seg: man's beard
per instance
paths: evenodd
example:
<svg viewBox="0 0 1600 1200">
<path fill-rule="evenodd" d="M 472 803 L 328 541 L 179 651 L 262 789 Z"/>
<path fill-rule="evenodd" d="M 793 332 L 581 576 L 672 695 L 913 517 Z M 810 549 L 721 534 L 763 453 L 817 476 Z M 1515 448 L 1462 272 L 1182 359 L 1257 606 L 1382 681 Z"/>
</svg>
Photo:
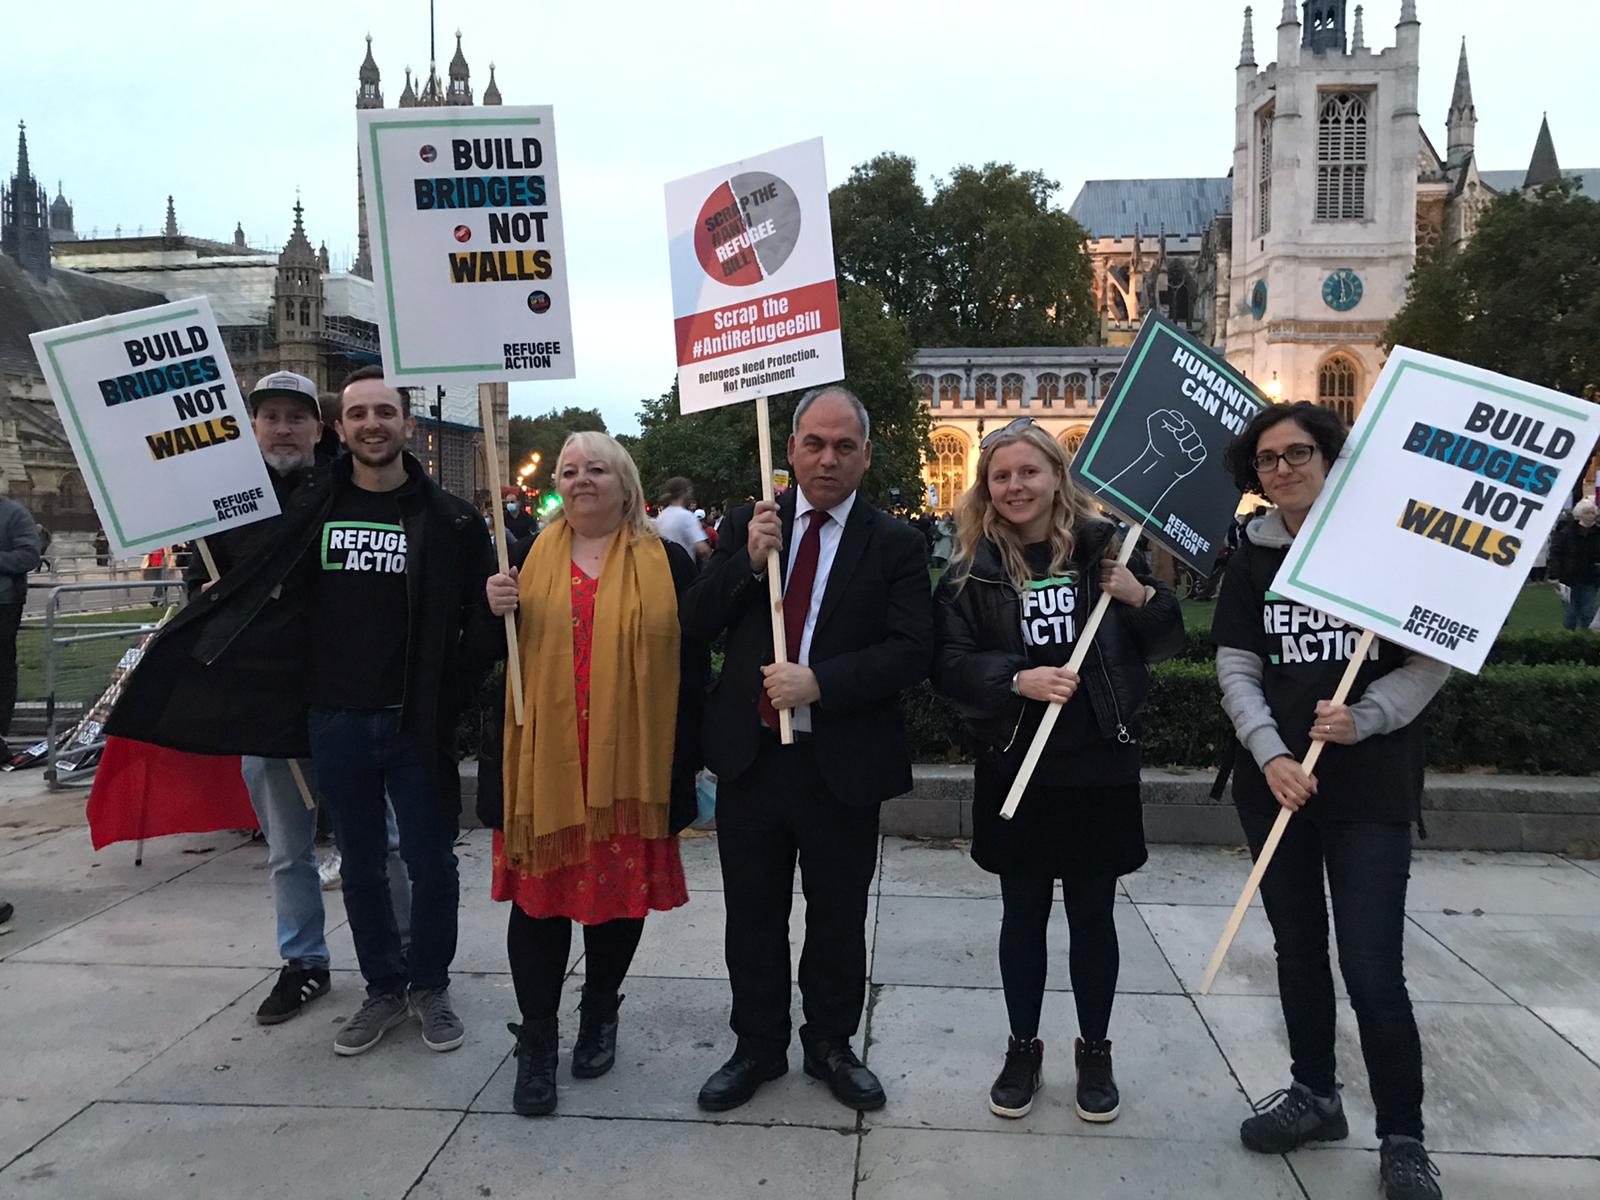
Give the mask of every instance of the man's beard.
<svg viewBox="0 0 1600 1200">
<path fill-rule="evenodd" d="M 287 475 L 297 470 L 312 466 L 314 462 L 314 451 L 303 453 L 299 451 L 280 452 L 263 449 L 262 454 L 267 465 L 280 475 Z"/>
</svg>

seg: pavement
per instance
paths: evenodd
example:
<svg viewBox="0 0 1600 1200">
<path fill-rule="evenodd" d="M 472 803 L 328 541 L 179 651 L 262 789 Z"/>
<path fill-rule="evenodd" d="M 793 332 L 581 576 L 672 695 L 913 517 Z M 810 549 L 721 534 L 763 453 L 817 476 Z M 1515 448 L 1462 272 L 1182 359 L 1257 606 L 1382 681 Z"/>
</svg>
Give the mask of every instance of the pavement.
<svg viewBox="0 0 1600 1200">
<path fill-rule="evenodd" d="M 490 900 L 488 833 L 463 835 L 461 937 L 452 991 L 469 1033 L 460 1051 L 433 1055 L 410 1023 L 365 1057 L 336 1058 L 332 1037 L 362 995 L 340 893 L 326 892 L 335 989 L 286 1025 L 258 1027 L 252 1012 L 271 986 L 277 962 L 264 848 L 232 833 L 151 842 L 140 867 L 126 844 L 95 855 L 82 827 L 59 827 L 65 807 L 0 807 L 0 892 L 18 911 L 0 935 L 0 1200 L 205 1197 L 634 1198 L 928 1198 L 992 1196 L 1364 1198 L 1377 1195 L 1371 1108 L 1349 1008 L 1341 999 L 1339 1055 L 1352 1138 L 1283 1158 L 1250 1155 L 1236 1138 L 1250 1101 L 1287 1083 L 1287 1056 L 1266 922 L 1254 909 L 1211 996 L 1196 996 L 1197 980 L 1247 869 L 1242 850 L 1154 845 L 1150 864 L 1125 880 L 1117 911 L 1123 964 L 1112 1030 L 1124 1113 L 1107 1127 L 1080 1123 L 1071 1106 L 1073 1021 L 1063 917 L 1052 919 L 1052 973 L 1044 1010 L 1046 1086 L 1028 1119 L 1004 1122 L 987 1112 L 987 1090 L 1002 1060 L 1006 1026 L 994 952 L 1000 909 L 994 878 L 974 867 L 962 843 L 885 838 L 868 914 L 872 980 L 862 1055 L 886 1083 L 889 1106 L 864 1118 L 839 1106 L 798 1064 L 741 1110 L 712 1117 L 694 1107 L 696 1089 L 732 1048 L 721 945 L 724 909 L 713 837 L 683 840 L 691 903 L 650 919 L 625 992 L 618 1067 L 599 1081 L 573 1081 L 563 1056 L 559 1115 L 530 1121 L 510 1113 L 513 994 L 504 954 L 504 909 Z M 1422 851 L 1414 864 L 1405 952 L 1427 1060 L 1427 1137 L 1451 1200 L 1591 1200 L 1600 1195 L 1600 864 L 1547 854 Z M 562 1015 L 564 1048 L 573 1037 L 581 939 Z M 796 894 L 794 931 L 802 929 L 804 898 Z"/>
</svg>

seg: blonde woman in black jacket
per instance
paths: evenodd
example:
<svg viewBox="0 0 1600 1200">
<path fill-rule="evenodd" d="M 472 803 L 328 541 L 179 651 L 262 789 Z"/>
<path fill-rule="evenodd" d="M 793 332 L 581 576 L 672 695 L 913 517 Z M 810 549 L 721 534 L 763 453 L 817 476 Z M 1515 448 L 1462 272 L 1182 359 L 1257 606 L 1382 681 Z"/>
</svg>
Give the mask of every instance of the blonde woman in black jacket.
<svg viewBox="0 0 1600 1200">
<path fill-rule="evenodd" d="M 957 502 L 957 550 L 937 592 L 934 686 L 956 704 L 978 749 L 975 784 L 973 861 L 999 877 L 1004 907 L 998 957 L 1011 1028 L 1004 1066 L 990 1091 L 990 1111 L 1011 1119 L 1026 1115 L 1041 1081 L 1043 1045 L 1037 1036 L 1047 970 L 1046 935 L 1055 879 L 1061 880 L 1071 939 L 1069 969 L 1078 1017 L 1076 1111 L 1085 1122 L 1110 1122 L 1121 1108 L 1107 1036 L 1120 959 L 1112 908 L 1118 878 L 1146 862 L 1139 785 L 1138 717 L 1148 690 L 1148 663 L 1176 652 L 1184 639 L 1177 600 L 1136 554 L 1127 567 L 1115 563 L 1115 528 L 1068 477 L 1066 455 L 1056 440 L 1026 417 L 984 439 L 974 486 Z M 1049 703 L 1066 702 L 1013 820 L 998 813 Z M 1101 593 L 1113 598 L 1079 675 L 1065 666 Z"/>
</svg>

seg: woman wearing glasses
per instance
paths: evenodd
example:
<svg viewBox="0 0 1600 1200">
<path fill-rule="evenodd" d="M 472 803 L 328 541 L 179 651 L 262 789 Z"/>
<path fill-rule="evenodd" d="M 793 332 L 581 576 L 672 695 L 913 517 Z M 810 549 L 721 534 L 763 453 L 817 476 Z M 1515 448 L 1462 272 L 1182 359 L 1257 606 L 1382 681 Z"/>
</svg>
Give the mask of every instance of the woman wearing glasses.
<svg viewBox="0 0 1600 1200">
<path fill-rule="evenodd" d="M 1047 970 L 1046 933 L 1056 879 L 1060 879 L 1071 939 L 1069 969 L 1078 1018 L 1076 1111 L 1084 1121 L 1110 1122 L 1120 1110 L 1107 1033 L 1120 961 L 1113 906 L 1118 878 L 1146 862 L 1139 788 L 1138 720 L 1148 687 L 1147 663 L 1176 652 L 1184 638 L 1177 600 L 1136 554 L 1127 568 L 1115 563 L 1115 528 L 1068 476 L 1066 456 L 1058 441 L 1025 417 L 983 439 L 975 484 L 956 504 L 956 552 L 936 594 L 935 688 L 955 702 L 979 751 L 975 783 L 973 860 L 998 877 L 1004 905 L 998 954 L 1011 1032 L 1003 1067 L 990 1092 L 990 1108 L 999 1117 L 1023 1117 L 1040 1085 L 1043 1044 L 1037 1037 Z M 1049 703 L 1065 704 L 1013 821 L 998 813 Z M 1080 674 L 1065 667 L 1102 592 L 1113 598 Z"/>
<path fill-rule="evenodd" d="M 1250 522 L 1227 569 L 1213 627 L 1222 697 L 1239 743 L 1233 795 L 1253 855 L 1259 854 L 1280 806 L 1295 813 L 1264 877 L 1260 891 L 1275 938 L 1279 988 L 1292 1059 L 1290 1087 L 1266 1097 L 1240 1129 L 1246 1148 L 1278 1155 L 1311 1141 L 1342 1140 L 1348 1133 L 1335 1075 L 1335 995 L 1330 965 L 1323 879 L 1326 872 L 1342 971 L 1354 1010 L 1376 1110 L 1382 1187 L 1388 1200 L 1419 1200 L 1441 1196 L 1423 1144 L 1421 1048 L 1403 973 L 1404 905 L 1411 850 L 1409 822 L 1419 817 L 1425 748 L 1420 716 L 1447 676 L 1449 667 L 1383 642 L 1374 642 L 1345 706 L 1330 703 L 1360 633 L 1337 619 L 1277 596 L 1270 587 L 1345 441 L 1346 429 L 1333 411 L 1304 402 L 1267 408 L 1252 420 L 1230 446 L 1227 461 L 1240 489 L 1261 494 L 1276 507 Z M 1298 764 L 1314 741 L 1330 742 L 1311 777 Z"/>
</svg>

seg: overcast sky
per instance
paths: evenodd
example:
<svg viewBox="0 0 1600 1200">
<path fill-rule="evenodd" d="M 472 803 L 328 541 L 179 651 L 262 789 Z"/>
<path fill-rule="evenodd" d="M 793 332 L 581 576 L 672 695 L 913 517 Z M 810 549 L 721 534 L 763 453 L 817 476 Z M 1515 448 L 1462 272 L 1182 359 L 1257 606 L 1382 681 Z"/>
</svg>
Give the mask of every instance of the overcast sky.
<svg viewBox="0 0 1600 1200">
<path fill-rule="evenodd" d="M 913 155 L 926 181 L 960 164 L 1008 160 L 1058 179 L 1064 209 L 1085 179 L 1224 175 L 1230 166 L 1234 89 L 1244 5 L 1200 0 L 820 0 L 791 4 L 441 0 L 437 6 L 439 71 L 443 77 L 459 26 L 478 98 L 494 61 L 505 103 L 554 104 L 575 324 L 576 381 L 512 386 L 512 412 L 531 414 L 570 404 L 599 407 L 615 431 L 633 430 L 639 398 L 662 393 L 674 375 L 662 192 L 664 181 L 812 136 L 825 137 L 830 184 L 884 149 Z M 225 240 L 240 220 L 252 244 L 278 246 L 289 234 L 296 186 L 301 189 L 311 242 L 326 241 L 337 269 L 354 258 L 356 215 L 354 96 L 369 31 L 388 107 L 397 105 L 405 67 L 427 74 L 427 0 L 220 3 L 215 0 L 76 0 L 10 12 L 0 125 L 27 120 L 32 165 L 54 194 L 58 177 L 75 206 L 77 228 L 159 226 L 171 192 L 183 232 Z M 1468 38 L 1482 168 L 1524 168 L 1546 109 L 1563 166 L 1600 166 L 1600 121 L 1594 120 L 1597 17 L 1592 0 L 1417 0 L 1422 24 L 1421 106 L 1425 128 L 1441 151 L 1460 38 Z M 1366 4 L 1366 43 L 1376 49 L 1391 45 L 1401 0 Z M 1257 62 L 1272 61 L 1280 3 L 1256 4 Z M 0 146 L 0 175 L 14 170 L 14 143 Z"/>
</svg>

